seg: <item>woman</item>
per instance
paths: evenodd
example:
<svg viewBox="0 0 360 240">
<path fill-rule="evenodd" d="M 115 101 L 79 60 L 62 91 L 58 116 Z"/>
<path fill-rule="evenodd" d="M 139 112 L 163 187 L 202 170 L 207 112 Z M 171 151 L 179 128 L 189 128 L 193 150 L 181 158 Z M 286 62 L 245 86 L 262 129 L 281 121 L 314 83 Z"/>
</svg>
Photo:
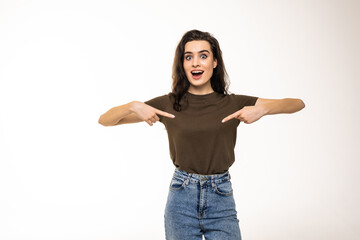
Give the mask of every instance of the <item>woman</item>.
<svg viewBox="0 0 360 240">
<path fill-rule="evenodd" d="M 226 79 L 227 75 L 218 42 L 210 33 L 193 30 L 185 33 L 177 47 L 173 67 L 173 81 L 171 93 L 151 99 L 145 102 L 135 101 L 110 109 L 100 117 L 99 123 L 108 126 L 145 121 L 151 126 L 158 121 L 164 124 L 168 133 L 170 156 L 176 168 L 170 184 L 168 197 L 165 212 L 165 225 L 166 239 L 190 240 L 195 239 L 201 240 L 203 235 L 208 239 L 241 239 L 240 231 L 230 178 L 229 169 L 234 161 L 234 151 L 237 127 L 241 121 L 248 124 L 255 122 L 265 115 L 297 112 L 305 106 L 301 99 L 265 99 L 252 96 L 231 94 L 227 93 L 228 85 Z"/>
</svg>

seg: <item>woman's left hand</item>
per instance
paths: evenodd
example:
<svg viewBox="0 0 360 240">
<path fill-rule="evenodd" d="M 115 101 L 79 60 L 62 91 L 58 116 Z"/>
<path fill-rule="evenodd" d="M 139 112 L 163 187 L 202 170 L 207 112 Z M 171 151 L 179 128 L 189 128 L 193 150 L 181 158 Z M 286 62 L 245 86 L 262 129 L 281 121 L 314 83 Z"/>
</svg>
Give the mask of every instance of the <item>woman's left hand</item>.
<svg viewBox="0 0 360 240">
<path fill-rule="evenodd" d="M 262 116 L 267 115 L 285 113 L 293 113 L 299 111 L 305 107 L 304 102 L 300 99 L 293 98 L 275 99 L 270 99 L 258 98 L 254 106 L 245 106 L 240 110 L 228 116 L 222 120 L 223 123 L 233 118 L 235 118 L 248 124 L 252 123 L 260 119 Z"/>
<path fill-rule="evenodd" d="M 238 119 L 243 122 L 249 124 L 254 122 L 258 120 L 263 116 L 264 116 L 264 112 L 261 106 L 245 106 L 240 110 L 228 116 L 222 120 L 222 123 L 234 118 Z"/>
</svg>

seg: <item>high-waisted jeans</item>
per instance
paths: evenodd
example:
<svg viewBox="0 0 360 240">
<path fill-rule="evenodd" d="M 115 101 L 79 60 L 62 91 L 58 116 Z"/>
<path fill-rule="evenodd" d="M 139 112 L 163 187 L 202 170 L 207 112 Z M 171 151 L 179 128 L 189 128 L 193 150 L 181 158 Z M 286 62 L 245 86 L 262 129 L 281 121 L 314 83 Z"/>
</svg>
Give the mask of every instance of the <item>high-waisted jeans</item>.
<svg viewBox="0 0 360 240">
<path fill-rule="evenodd" d="M 236 212 L 229 172 L 223 174 L 213 175 L 201 175 L 188 173 L 182 170 L 176 169 L 171 181 L 165 212 L 165 231 L 167 240 L 201 240 L 204 234 L 205 240 L 241 240 L 240 230 Z"/>
</svg>

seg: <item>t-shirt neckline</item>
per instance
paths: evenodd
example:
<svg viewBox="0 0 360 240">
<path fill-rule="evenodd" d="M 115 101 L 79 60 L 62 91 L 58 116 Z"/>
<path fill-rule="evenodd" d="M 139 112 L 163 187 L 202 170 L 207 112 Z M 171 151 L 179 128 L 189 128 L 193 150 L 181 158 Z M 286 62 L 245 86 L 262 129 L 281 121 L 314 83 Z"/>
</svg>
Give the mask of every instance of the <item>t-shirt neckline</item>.
<svg viewBox="0 0 360 240">
<path fill-rule="evenodd" d="M 215 91 L 210 93 L 201 95 L 195 94 L 189 93 L 191 92 L 186 92 L 188 97 L 189 102 L 194 103 L 202 103 L 206 102 L 207 103 L 211 103 L 215 102 L 219 100 L 219 94 Z"/>
<path fill-rule="evenodd" d="M 205 94 L 195 94 L 188 92 L 187 92 L 189 96 L 193 97 L 194 98 L 205 98 L 210 97 L 216 94 L 216 93 L 214 90 L 213 92 Z"/>
</svg>

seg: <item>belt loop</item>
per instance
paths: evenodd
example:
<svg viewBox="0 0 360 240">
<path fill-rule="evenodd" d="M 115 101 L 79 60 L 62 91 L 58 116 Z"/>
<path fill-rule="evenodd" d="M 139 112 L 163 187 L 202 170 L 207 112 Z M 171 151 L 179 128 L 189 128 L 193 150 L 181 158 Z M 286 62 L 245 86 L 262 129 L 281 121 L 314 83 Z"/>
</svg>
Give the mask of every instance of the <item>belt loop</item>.
<svg viewBox="0 0 360 240">
<path fill-rule="evenodd" d="M 215 188 L 214 175 L 211 175 L 211 180 L 212 188 Z"/>
<path fill-rule="evenodd" d="M 187 178 L 185 182 L 185 185 L 188 185 L 191 177 L 192 175 L 192 173 L 189 173 Z"/>
</svg>

